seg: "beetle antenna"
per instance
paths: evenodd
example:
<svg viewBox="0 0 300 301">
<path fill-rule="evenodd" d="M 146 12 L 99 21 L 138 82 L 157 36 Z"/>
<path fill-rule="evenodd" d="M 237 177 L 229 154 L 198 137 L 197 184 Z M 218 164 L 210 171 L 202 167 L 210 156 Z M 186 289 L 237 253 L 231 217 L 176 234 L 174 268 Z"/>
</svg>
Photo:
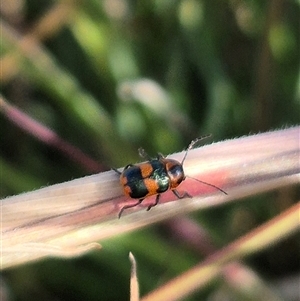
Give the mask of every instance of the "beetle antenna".
<svg viewBox="0 0 300 301">
<path fill-rule="evenodd" d="M 201 183 L 212 187 L 227 195 L 229 194 L 220 188 L 214 185 L 200 180 L 189 176 L 185 176 L 187 177 L 197 181 Z"/>
<path fill-rule="evenodd" d="M 187 156 L 189 150 L 192 149 L 195 144 L 200 141 L 210 137 L 213 135 L 210 134 L 208 135 L 202 136 L 195 139 L 191 141 L 189 145 L 186 150 L 185 154 L 181 163 L 182 166 Z"/>
</svg>

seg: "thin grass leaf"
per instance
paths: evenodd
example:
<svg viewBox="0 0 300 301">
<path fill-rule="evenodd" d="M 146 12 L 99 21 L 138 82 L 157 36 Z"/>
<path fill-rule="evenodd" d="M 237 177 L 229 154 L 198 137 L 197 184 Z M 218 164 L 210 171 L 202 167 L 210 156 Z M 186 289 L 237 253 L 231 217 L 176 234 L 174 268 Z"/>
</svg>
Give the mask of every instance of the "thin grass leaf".
<svg viewBox="0 0 300 301">
<path fill-rule="evenodd" d="M 224 271 L 224 265 L 232 260 L 241 258 L 259 251 L 279 241 L 298 230 L 299 230 L 300 226 L 299 214 L 300 210 L 300 203 L 298 203 L 270 221 L 266 223 L 228 245 L 188 271 L 173 279 L 158 289 L 151 293 L 141 299 L 143 301 L 152 301 L 150 300 L 161 301 L 167 300 L 171 301 L 182 300 L 182 298 L 188 296 L 197 289 L 204 287 L 207 283 Z M 231 268 L 228 265 L 226 269 Z"/>
<path fill-rule="evenodd" d="M 57 250 L 61 250 L 61 256 L 79 255 L 83 245 L 126 232 L 181 214 L 229 202 L 247 196 L 282 187 L 299 183 L 300 178 L 299 153 L 299 127 L 272 132 L 216 143 L 199 148 L 190 151 L 185 162 L 186 174 L 215 185 L 225 190 L 229 195 L 225 195 L 215 188 L 200 183 L 192 179 L 188 179 L 179 186 L 179 191 L 188 191 L 194 198 L 180 200 L 174 199 L 174 195 L 169 191 L 163 194 L 160 205 L 148 212 L 144 209 L 155 199 L 151 197 L 147 198 L 142 204 L 124 212 L 122 218 L 118 220 L 118 214 L 123 205 L 133 201 L 123 196 L 118 176 L 115 171 L 110 171 L 43 188 L 16 196 L 9 197 L 1 201 L 2 242 L 2 269 L 46 256 L 59 255 Z M 180 161 L 183 157 L 184 152 L 169 156 Z"/>
</svg>

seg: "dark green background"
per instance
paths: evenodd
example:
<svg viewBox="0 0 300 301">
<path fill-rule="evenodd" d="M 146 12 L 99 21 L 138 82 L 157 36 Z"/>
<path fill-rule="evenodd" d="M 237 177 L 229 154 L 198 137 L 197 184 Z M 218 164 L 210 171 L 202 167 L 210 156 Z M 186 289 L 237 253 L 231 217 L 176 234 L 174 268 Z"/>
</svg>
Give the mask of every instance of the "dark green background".
<svg viewBox="0 0 300 301">
<path fill-rule="evenodd" d="M 77 12 L 70 21 L 41 43 L 59 71 L 44 69 L 41 61 L 24 57 L 20 62 L 20 71 L 1 86 L 2 93 L 10 103 L 54 130 L 60 136 L 106 166 L 122 166 L 139 160 L 136 150 L 142 145 L 151 155 L 159 151 L 165 154 L 181 150 L 195 137 L 211 133 L 215 141 L 300 124 L 299 45 L 299 1 L 224 1 L 218 0 L 152 1 L 100 1 L 92 0 L 73 3 Z M 201 261 L 202 256 L 177 240 L 171 240 L 167 227 L 160 225 L 104 242 L 102 250 L 74 260 L 49 259 L 8 270 L 3 273 L 3 278 L 11 293 L 11 300 L 128 300 L 130 265 L 127 257 L 130 250 L 136 257 L 142 295 Z M 86 175 L 91 173 L 55 150 L 23 132 L 1 115 L 0 119 L 1 135 L 1 196 L 3 197 Z M 235 204 L 200 212 L 193 215 L 210 234 L 217 247 L 224 246 L 237 237 L 276 215 L 296 199 L 295 191 L 291 191 L 292 198 L 280 200 L 276 191 Z M 250 258 L 247 263 L 263 278 L 271 282 L 299 272 L 299 242 L 294 237 Z M 160 115 L 138 102 L 123 102 L 116 90 L 125 81 L 137 81 L 145 78 L 153 80 L 168 94 L 171 106 Z M 20 34 L 28 33 L 56 2 L 44 0 L 25 1 L 19 19 L 2 15 L 3 20 Z M 223 281 L 215 281 L 202 291 L 187 300 L 207 300 L 223 288 Z M 88 121 L 98 116 L 83 100 L 88 94 L 101 108 L 108 121 L 99 116 L 96 124 Z M 168 121 L 177 111 L 186 117 L 187 129 Z M 3 57 L 15 47 L 4 40 Z M 72 105 L 75 99 L 82 109 L 79 113 Z M 126 13 L 114 16 L 124 5 Z M 232 291 L 232 300 L 243 300 Z"/>
</svg>

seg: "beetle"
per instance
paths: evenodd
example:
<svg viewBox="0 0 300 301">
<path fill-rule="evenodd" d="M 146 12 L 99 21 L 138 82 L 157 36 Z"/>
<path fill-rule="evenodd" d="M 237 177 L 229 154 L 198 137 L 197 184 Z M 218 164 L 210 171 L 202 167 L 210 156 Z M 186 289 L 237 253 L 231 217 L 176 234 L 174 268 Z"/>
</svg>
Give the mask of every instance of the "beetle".
<svg viewBox="0 0 300 301">
<path fill-rule="evenodd" d="M 120 218 L 124 210 L 130 208 L 134 207 L 142 203 L 145 198 L 156 194 L 155 202 L 147 207 L 147 211 L 158 204 L 161 194 L 170 189 L 179 200 L 186 197 L 191 198 L 193 197 L 187 192 L 179 193 L 176 188 L 188 177 L 184 174 L 183 164 L 189 151 L 197 142 L 211 136 L 212 135 L 206 135 L 192 140 L 187 148 L 184 156 L 181 162 L 173 159 L 169 159 L 165 157 L 160 153 L 158 153 L 156 158 L 152 158 L 147 154 L 143 148 L 139 148 L 139 153 L 140 157 L 147 159 L 147 162 L 136 164 L 129 164 L 124 168 L 122 172 L 117 169 L 113 168 L 114 171 L 120 175 L 120 183 L 123 189 L 125 195 L 133 199 L 138 199 L 137 203 L 123 206 L 117 216 Z M 191 178 L 199 182 L 215 188 L 227 195 L 225 191 L 214 185 L 194 178 Z"/>
</svg>

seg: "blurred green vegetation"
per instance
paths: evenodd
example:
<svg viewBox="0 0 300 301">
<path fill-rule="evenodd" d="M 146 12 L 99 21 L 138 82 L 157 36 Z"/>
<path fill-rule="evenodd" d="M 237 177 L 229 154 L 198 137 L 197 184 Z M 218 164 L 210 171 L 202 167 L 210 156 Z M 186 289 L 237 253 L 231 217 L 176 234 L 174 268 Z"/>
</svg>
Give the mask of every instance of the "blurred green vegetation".
<svg viewBox="0 0 300 301">
<path fill-rule="evenodd" d="M 53 130 L 61 137 L 106 166 L 121 166 L 138 161 L 137 148 L 142 146 L 153 156 L 157 151 L 165 154 L 182 150 L 194 137 L 211 133 L 214 141 L 295 125 L 300 122 L 299 21 L 299 1 L 221 0 L 141 1 L 119 0 L 89 1 L 7 0 L 2 2 L 1 13 L 3 32 L 1 47 L 1 92 L 10 103 Z M 3 272 L 4 280 L 11 292 L 12 300 L 129 300 L 129 250 L 136 256 L 142 295 L 201 261 L 201 257 L 187 246 L 170 240 L 160 226 L 123 236 L 103 243 L 103 249 L 84 257 L 73 260 L 49 259 Z M 1 139 L 1 167 L 0 171 L 1 197 L 19 193 L 89 174 L 87 170 L 66 158 L 63 154 L 30 136 L 0 115 Z M 293 203 L 296 197 L 292 190 L 293 197 L 280 199 L 277 193 L 265 194 L 241 203 L 197 213 L 194 217 L 201 221 L 219 248 L 243 233 L 275 215 Z M 299 272 L 299 245 L 294 237 L 280 246 L 265 252 L 250 263 L 251 267 L 258 270 L 261 277 L 271 281 Z M 222 287 L 217 280 L 205 290 L 186 300 L 203 300 L 214 297 Z M 280 270 L 274 259 L 280 253 Z M 23 36 L 32 37 L 33 41 L 24 41 Z"/>
</svg>

